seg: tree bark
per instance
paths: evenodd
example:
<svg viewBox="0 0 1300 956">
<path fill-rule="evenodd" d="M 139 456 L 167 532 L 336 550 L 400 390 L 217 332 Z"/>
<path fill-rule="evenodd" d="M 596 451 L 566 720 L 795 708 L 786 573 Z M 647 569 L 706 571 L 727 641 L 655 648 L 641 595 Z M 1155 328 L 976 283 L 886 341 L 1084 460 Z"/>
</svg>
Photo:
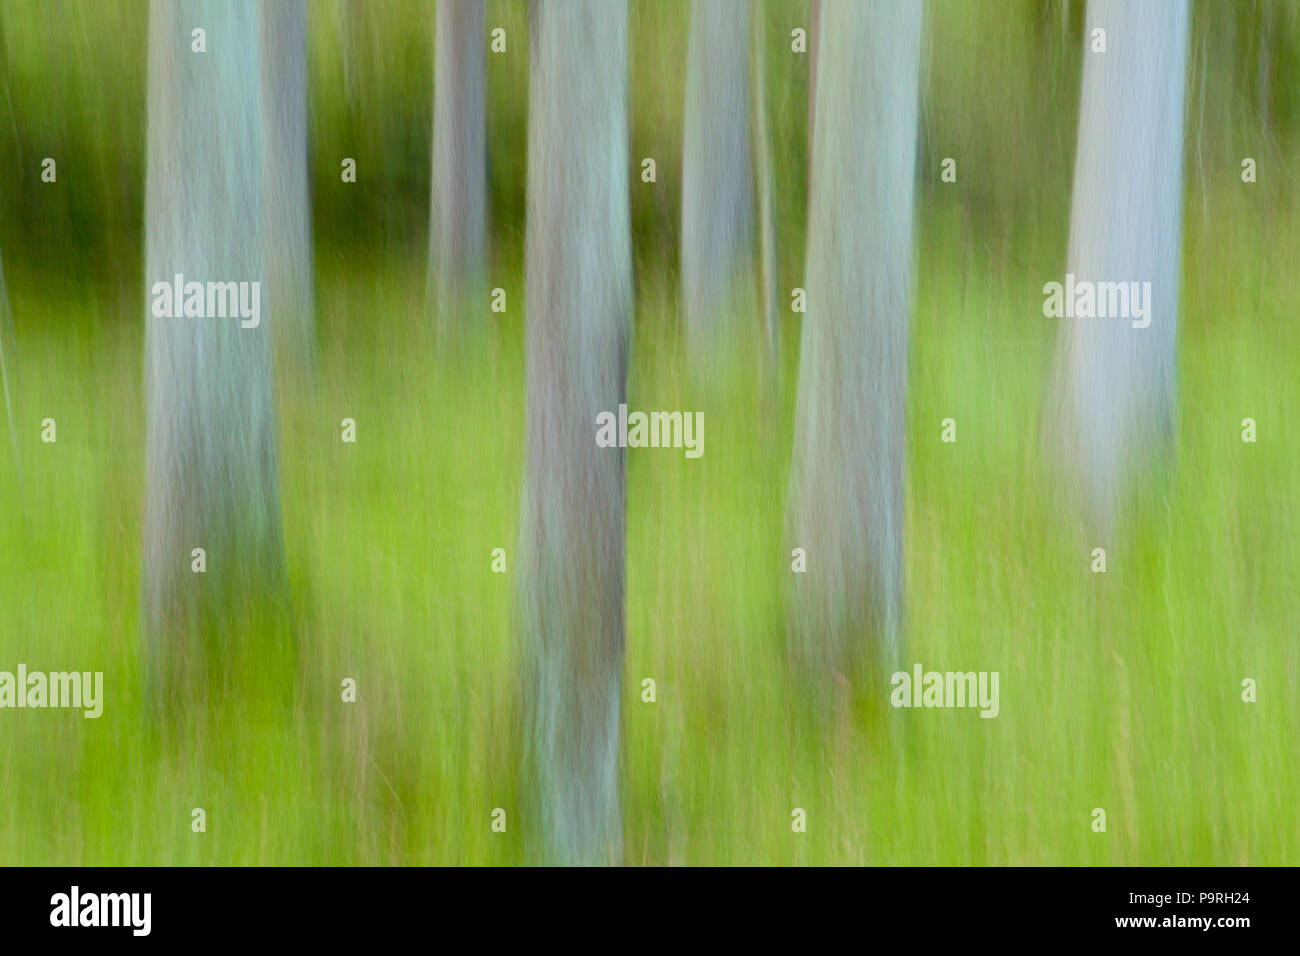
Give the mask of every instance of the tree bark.
<svg viewBox="0 0 1300 956">
<path fill-rule="evenodd" d="M 436 38 L 432 184 L 429 271 L 431 292 L 444 324 L 449 328 L 485 313 L 483 274 L 485 264 L 487 199 L 485 129 L 485 8 L 483 0 L 438 0 Z"/>
<path fill-rule="evenodd" d="M 902 618 L 904 439 L 921 12 L 918 0 L 822 0 L 818 15 L 816 101 L 807 255 L 807 310 L 803 322 L 793 459 L 787 521 L 790 547 L 806 550 L 807 572 L 792 574 L 791 649 L 793 662 L 817 679 L 831 671 L 849 669 L 868 640 L 890 657 L 897 647 Z"/>
<path fill-rule="evenodd" d="M 306 0 L 271 0 L 260 5 L 264 151 L 264 220 L 268 301 L 277 323 L 273 333 L 279 355 L 291 366 L 310 369 L 314 363 L 314 293 L 313 248 L 308 139 L 307 28 Z"/>
<path fill-rule="evenodd" d="M 754 192 L 750 129 L 749 0 L 692 0 L 683 147 L 681 279 L 689 350 L 695 356 L 708 355 L 724 330 L 720 322 L 736 287 L 752 279 L 752 247 L 754 223 Z"/>
<path fill-rule="evenodd" d="M 183 273 L 186 281 L 263 282 L 262 152 L 257 7 L 253 0 L 153 0 L 149 15 L 148 161 L 146 189 L 146 377 L 147 450 L 142 609 L 152 687 L 171 696 L 184 690 L 176 681 L 203 665 L 201 638 L 233 638 L 238 608 L 256 607 L 259 596 L 279 591 L 284 566 L 276 474 L 276 429 L 271 380 L 270 317 L 264 307 L 257 328 L 242 328 L 239 317 L 157 317 L 153 309 L 153 284 Z M 191 29 L 205 29 L 207 53 L 191 52 Z M 192 571 L 192 550 L 206 549 L 206 574 Z"/>
<path fill-rule="evenodd" d="M 1079 478 L 1090 522 L 1101 530 L 1112 526 L 1125 484 L 1172 433 L 1175 410 L 1175 355 L 1181 243 L 1184 100 L 1189 18 L 1187 0 L 1158 0 L 1137 4 L 1113 0 L 1091 0 L 1086 11 L 1084 64 L 1067 270 L 1082 282 L 1151 282 L 1150 326 L 1137 329 L 1128 318 L 1065 318 L 1059 332 L 1054 412 L 1049 417 L 1068 463 Z M 1107 30 L 1107 52 L 1091 52 L 1091 31 L 1097 26 Z"/>
<path fill-rule="evenodd" d="M 621 677 L 624 637 L 625 451 L 595 445 L 596 417 L 625 401 L 631 298 L 631 256 L 626 105 L 627 9 L 613 0 L 541 2 L 533 8 L 526 247 L 527 459 L 520 544 L 522 633 L 530 733 L 530 762 L 538 789 L 546 854 L 555 863 L 613 863 L 622 857 L 618 770 Z"/>
</svg>

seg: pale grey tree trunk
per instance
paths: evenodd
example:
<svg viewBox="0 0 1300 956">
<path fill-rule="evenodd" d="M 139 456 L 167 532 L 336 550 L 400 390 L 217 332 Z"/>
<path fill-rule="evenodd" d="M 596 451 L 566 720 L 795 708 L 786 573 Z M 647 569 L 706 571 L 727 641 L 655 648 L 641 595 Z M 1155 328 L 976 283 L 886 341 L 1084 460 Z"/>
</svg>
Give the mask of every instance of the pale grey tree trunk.
<svg viewBox="0 0 1300 956">
<path fill-rule="evenodd" d="M 1137 329 L 1128 318 L 1065 318 L 1059 333 L 1054 413 L 1048 418 L 1079 481 L 1091 522 L 1103 530 L 1112 524 L 1124 485 L 1172 433 L 1174 412 L 1177 307 L 1180 277 L 1184 104 L 1189 17 L 1187 0 L 1150 0 L 1142 3 L 1090 0 L 1086 13 L 1084 62 L 1067 268 L 1080 282 L 1151 282 L 1150 326 Z M 1096 26 L 1106 29 L 1107 52 L 1091 52 L 1091 33 Z"/>
<path fill-rule="evenodd" d="M 795 665 L 818 674 L 849 668 L 869 640 L 889 658 L 897 646 L 902 620 L 904 437 L 921 15 L 920 0 L 822 0 L 818 16 L 816 100 L 807 255 L 807 310 L 803 323 L 793 457 L 787 519 L 789 547 L 806 550 L 807 572 L 792 574 L 791 649 Z"/>
<path fill-rule="evenodd" d="M 811 202 L 812 175 L 812 154 L 816 113 L 817 42 L 819 32 L 820 14 L 820 0 L 809 0 L 809 23 L 807 43 L 809 65 L 808 80 L 807 155 L 808 168 L 807 178 L 808 201 Z"/>
<path fill-rule="evenodd" d="M 527 459 L 520 541 L 520 600 L 531 766 L 539 793 L 542 830 L 549 860 L 568 863 L 613 863 L 621 858 L 618 757 L 624 628 L 625 452 L 595 445 L 597 415 L 624 402 L 631 303 L 631 260 L 626 103 L 627 9 L 621 0 L 544 1 L 533 7 L 526 244 Z"/>
<path fill-rule="evenodd" d="M 754 51 L 752 71 L 755 101 L 753 105 L 758 207 L 759 213 L 759 247 L 761 267 L 761 305 L 768 350 L 768 368 L 771 384 L 768 395 L 775 405 L 780 403 L 780 342 L 778 276 L 774 206 L 775 202 L 772 149 L 767 113 L 765 8 L 760 5 L 754 20 Z"/>
<path fill-rule="evenodd" d="M 437 0 L 429 282 L 431 295 L 443 326 L 452 329 L 486 312 L 484 277 L 487 203 L 485 130 L 485 8 L 483 0 Z"/>
<path fill-rule="evenodd" d="M 155 317 L 153 284 L 183 273 L 186 281 L 263 282 L 262 135 L 257 4 L 252 0 L 153 0 L 150 11 L 146 207 L 146 388 L 147 448 L 142 617 L 148 646 L 151 687 L 176 693 L 179 675 L 192 676 L 202 663 L 203 638 L 229 636 L 235 610 L 256 607 L 261 596 L 278 591 L 283 565 L 276 471 L 276 431 L 271 380 L 270 317 L 264 301 L 259 327 L 242 329 L 239 318 Z M 207 53 L 191 53 L 191 29 L 206 30 Z M 206 574 L 192 572 L 192 550 L 206 549 Z"/>
<path fill-rule="evenodd" d="M 277 323 L 273 333 L 279 355 L 288 365 L 309 368 L 314 364 L 314 296 L 313 249 L 308 142 L 307 30 L 306 0 L 269 0 L 260 5 L 263 123 L 264 220 L 268 298 Z"/>
<path fill-rule="evenodd" d="M 692 0 L 683 142 L 681 278 L 688 346 L 693 357 L 709 356 L 725 329 L 720 320 L 726 318 L 732 292 L 752 281 L 752 250 L 754 219 L 754 193 L 750 130 L 749 0 Z"/>
</svg>

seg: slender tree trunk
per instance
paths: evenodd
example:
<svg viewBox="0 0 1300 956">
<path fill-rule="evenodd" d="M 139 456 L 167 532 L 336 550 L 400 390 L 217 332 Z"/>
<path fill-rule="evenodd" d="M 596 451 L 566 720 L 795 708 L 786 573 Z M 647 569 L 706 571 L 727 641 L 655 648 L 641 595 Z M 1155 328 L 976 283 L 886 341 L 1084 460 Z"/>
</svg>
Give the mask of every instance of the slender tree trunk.
<svg viewBox="0 0 1300 956">
<path fill-rule="evenodd" d="M 1271 136 L 1270 98 L 1271 90 L 1271 82 L 1270 67 L 1271 63 L 1274 10 L 1275 4 L 1270 0 L 1263 0 L 1260 6 L 1260 21 L 1258 45 L 1256 78 L 1258 107 L 1260 123 L 1266 135 Z"/>
<path fill-rule="evenodd" d="M 438 0 L 437 11 L 431 216 L 429 271 L 431 294 L 444 326 L 450 330 L 486 312 L 484 279 L 487 202 L 485 131 L 485 0 Z"/>
<path fill-rule="evenodd" d="M 761 270 L 760 298 L 768 350 L 769 396 L 775 407 L 780 405 L 780 327 L 778 313 L 778 270 L 774 206 L 775 202 L 772 150 L 767 113 L 765 8 L 760 5 L 754 20 L 754 54 L 752 58 L 752 79 L 755 101 L 753 106 L 757 187 L 759 218 L 759 239 Z M 779 408 L 774 408 L 773 415 L 777 414 Z"/>
<path fill-rule="evenodd" d="M 170 284 L 178 273 L 188 282 L 263 282 L 262 139 L 257 6 L 254 0 L 152 0 L 149 33 L 148 165 L 146 189 L 146 353 L 147 453 L 142 616 L 148 644 L 151 686 L 174 695 L 183 689 L 175 682 L 202 664 L 200 638 L 234 638 L 236 609 L 280 588 L 283 560 L 276 473 L 276 430 L 271 382 L 270 317 L 264 306 L 257 328 L 242 328 L 240 318 L 156 316 L 154 283 Z M 207 53 L 191 53 L 191 29 L 205 29 Z M 193 572 L 193 549 L 205 549 L 206 573 Z"/>
<path fill-rule="evenodd" d="M 621 677 L 624 635 L 625 452 L 595 445 L 597 415 L 624 402 L 631 299 L 631 257 L 626 110 L 626 5 L 612 0 L 573 0 L 536 5 L 532 34 L 527 233 L 527 460 L 521 535 L 521 607 L 533 768 L 540 793 L 543 828 L 549 858 L 558 862 L 609 863 L 621 858 L 618 770 Z"/>
<path fill-rule="evenodd" d="M 271 0 L 260 5 L 264 154 L 264 220 L 268 301 L 277 323 L 273 333 L 279 355 L 289 364 L 309 369 L 314 363 L 314 287 L 312 221 L 308 151 L 307 18 L 306 0 Z"/>
<path fill-rule="evenodd" d="M 808 87 L 807 149 L 806 153 L 808 165 L 807 184 L 809 207 L 811 203 L 812 175 L 812 157 L 816 112 L 816 86 L 818 41 L 820 18 L 820 0 L 809 0 L 809 26 L 807 40 L 809 64 Z"/>
<path fill-rule="evenodd" d="M 1175 404 L 1175 354 L 1181 242 L 1184 99 L 1189 20 L 1187 0 L 1152 0 L 1142 3 L 1090 0 L 1087 10 L 1083 76 L 1067 270 L 1079 282 L 1150 282 L 1149 327 L 1138 328 L 1126 317 L 1063 319 L 1060 331 L 1054 413 L 1049 418 L 1082 487 L 1091 523 L 1104 530 L 1112 524 L 1123 486 L 1172 433 Z M 1091 52 L 1091 31 L 1098 26 L 1107 30 L 1107 52 Z"/>
<path fill-rule="evenodd" d="M 754 222 L 754 191 L 750 133 L 749 0 L 692 0 L 683 145 L 681 276 L 688 342 L 693 357 L 708 356 L 715 346 L 732 292 L 752 280 L 752 249 Z"/>
<path fill-rule="evenodd" d="M 807 311 L 803 321 L 791 486 L 787 519 L 791 548 L 805 549 L 808 570 L 793 574 L 791 649 L 796 665 L 819 674 L 849 667 L 865 640 L 876 641 L 890 657 L 896 647 L 902 619 L 904 430 L 921 17 L 920 0 L 824 0 L 820 3 L 811 201 L 807 253 Z"/>
</svg>

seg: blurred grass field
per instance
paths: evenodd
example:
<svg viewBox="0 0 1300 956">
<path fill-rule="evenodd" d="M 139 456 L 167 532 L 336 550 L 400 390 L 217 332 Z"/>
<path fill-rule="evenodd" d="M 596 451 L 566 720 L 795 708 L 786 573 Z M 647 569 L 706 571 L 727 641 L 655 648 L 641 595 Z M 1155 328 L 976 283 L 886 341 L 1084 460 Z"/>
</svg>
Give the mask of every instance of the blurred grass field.
<svg viewBox="0 0 1300 956">
<path fill-rule="evenodd" d="M 951 863 L 1292 864 L 1298 861 L 1296 743 L 1300 738 L 1296 572 L 1300 567 L 1296 434 L 1288 414 L 1300 405 L 1285 249 L 1268 251 L 1255 325 L 1218 320 L 1247 290 L 1224 276 L 1252 274 L 1246 248 L 1199 244 L 1193 217 L 1185 293 L 1179 470 L 1157 505 L 1108 550 L 1108 574 L 1090 573 L 1090 548 L 1064 511 L 1033 439 L 1053 331 L 1026 276 L 969 270 L 961 291 L 961 249 L 937 239 L 920 256 L 910 399 L 906 659 L 941 668 L 1001 671 L 1001 716 L 982 721 L 971 711 L 851 712 L 825 739 L 803 735 L 784 671 L 781 529 L 794 367 L 788 347 L 786 413 L 778 423 L 757 413 L 758 378 L 741 370 L 706 415 L 706 456 L 630 453 L 624 737 L 626 860 L 631 863 Z M 21 432 L 26 522 L 11 468 L 3 476 L 0 661 L 105 671 L 107 704 L 98 721 L 61 711 L 7 711 L 0 750 L 0 863 L 501 863 L 518 861 L 527 822 L 517 793 L 512 580 L 523 447 L 522 316 L 508 313 L 477 360 L 439 365 L 420 316 L 420 261 L 338 272 L 321 290 L 321 393 L 282 409 L 282 499 L 297 620 L 297 661 L 246 666 L 190 726 L 165 735 L 143 721 L 137 624 L 143 447 L 139 324 L 85 321 L 104 303 L 44 298 L 36 289 L 11 289 L 23 315 L 45 312 L 74 319 L 21 334 L 24 420 L 57 418 L 58 443 L 44 446 L 34 425 Z M 639 302 L 631 401 L 645 408 L 690 405 L 668 300 L 653 290 Z M 507 548 L 510 574 L 489 572 L 491 548 Z M 959 443 L 939 443 L 939 421 L 957 418 Z M 357 445 L 338 441 L 340 418 L 357 419 Z M 1239 421 L 1259 422 L 1259 444 L 1241 444 Z M 208 811 L 208 833 L 190 833 L 190 808 Z M 492 808 L 508 810 L 507 835 L 489 832 Z M 340 679 L 357 679 L 359 702 L 341 703 Z M 808 833 L 790 833 L 794 806 L 809 811 Z M 1107 834 L 1089 830 L 1091 808 L 1107 809 Z M 657 679 L 658 702 L 641 703 L 641 678 Z M 1241 678 L 1258 680 L 1258 702 L 1241 702 Z M 944 211 L 935 210 L 924 232 L 943 234 Z"/>
<path fill-rule="evenodd" d="M 905 661 L 936 669 L 1000 671 L 1002 712 L 883 710 L 859 687 L 829 726 L 810 724 L 786 675 L 783 584 L 791 570 L 781 535 L 800 341 L 787 290 L 801 283 L 801 80 L 774 60 L 782 5 L 768 25 L 782 235 L 783 373 L 779 415 L 764 402 L 759 353 L 738 355 L 705 397 L 685 377 L 671 238 L 678 213 L 669 158 L 660 193 L 634 192 L 639 257 L 630 404 L 705 411 L 705 456 L 692 462 L 676 451 L 629 452 L 623 740 L 624 861 L 633 864 L 1299 864 L 1300 517 L 1297 136 L 1277 100 L 1269 137 L 1215 123 L 1213 82 L 1204 150 L 1189 139 L 1179 348 L 1180 414 L 1175 466 L 1113 542 L 1086 539 L 1042 453 L 1040 416 L 1056 325 L 1041 316 L 1041 286 L 1064 269 L 1074 106 L 1045 130 L 1043 152 L 982 176 L 976 155 L 996 164 L 995 139 L 1024 132 L 1014 114 L 990 131 L 938 94 L 927 108 L 923 165 L 959 142 L 962 189 L 920 177 L 908 419 Z M 418 186 L 402 189 L 393 159 L 361 196 L 370 243 L 339 238 L 346 203 L 332 158 L 359 108 L 326 113 L 316 135 L 318 390 L 281 392 L 280 489 L 293 604 L 294 653 L 240 660 L 183 723 L 161 727 L 145 718 L 138 614 L 144 469 L 143 284 L 138 258 L 139 210 L 101 202 L 138 159 L 88 142 L 68 155 L 101 160 L 101 185 L 79 183 L 75 164 L 62 164 L 79 218 L 69 227 L 32 186 L 7 194 L 0 231 L 15 326 L 17 438 L 23 481 L 7 449 L 0 465 L 0 668 L 103 670 L 106 701 L 100 720 L 57 709 L 0 711 L 0 865 L 527 863 L 529 800 L 521 790 L 514 615 L 515 557 L 524 447 L 522 219 L 523 148 L 494 151 L 494 274 L 511 303 L 474 354 L 438 355 L 423 308 L 424 267 Z M 644 80 L 684 49 L 680 8 L 636 5 L 632 155 L 681 149 L 668 131 L 681 98 Z M 940 3 L 953 35 L 930 83 L 981 70 L 979 37 L 997 28 Z M 494 82 L 494 137 L 519 110 L 527 71 L 516 63 Z M 991 107 L 1033 71 L 1011 65 L 963 95 Z M 60 267 L 58 235 L 77 224 L 93 236 L 81 271 Z M 36 7 L 5 1 L 9 77 L 23 71 L 16 25 Z M 314 22 L 314 96 L 333 83 L 327 28 Z M 70 137 L 141 137 L 141 118 L 121 132 L 103 118 Z M 1237 161 L 1261 142 L 1261 183 L 1241 184 Z M 76 5 L 69 43 L 94 34 L 95 5 Z M 1025 95 L 1049 105 L 1078 95 L 1065 81 Z M 143 97 L 126 86 L 100 94 L 127 114 Z M 429 102 L 419 101 L 405 136 L 427 139 Z M 68 66 L 88 113 L 94 74 Z M 374 69 L 427 92 L 419 69 Z M 378 158 L 401 134 L 380 128 L 368 142 Z M 1106 546 L 1109 573 L 1090 573 L 1090 549 Z M 357 444 L 339 442 L 341 418 L 357 420 Z M 507 549 L 508 574 L 489 572 L 494 547 Z M 944 417 L 958 421 L 957 444 L 939 442 Z M 1244 417 L 1259 423 L 1256 445 L 1239 440 Z M 792 808 L 808 811 L 807 833 L 791 833 Z M 44 417 L 57 419 L 57 443 L 39 441 Z M 207 810 L 207 833 L 190 832 L 193 807 Z M 357 680 L 358 702 L 340 701 L 342 678 Z M 657 703 L 640 701 L 644 677 L 658 681 Z M 523 23 L 521 6 L 489 3 L 494 11 Z M 1107 810 L 1107 833 L 1089 828 L 1094 807 Z M 506 834 L 489 829 L 495 807 L 507 810 Z M 1258 702 L 1241 701 L 1245 677 L 1258 681 Z M 120 34 L 143 43 L 138 13 Z M 380 6 L 427 22 L 411 3 Z"/>
</svg>

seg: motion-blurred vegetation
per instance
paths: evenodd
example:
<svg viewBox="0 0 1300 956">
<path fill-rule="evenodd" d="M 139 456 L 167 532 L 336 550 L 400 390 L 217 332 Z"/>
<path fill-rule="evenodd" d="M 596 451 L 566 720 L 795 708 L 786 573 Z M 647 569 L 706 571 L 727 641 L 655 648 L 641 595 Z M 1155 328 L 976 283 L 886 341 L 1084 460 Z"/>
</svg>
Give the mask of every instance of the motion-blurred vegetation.
<svg viewBox="0 0 1300 956">
<path fill-rule="evenodd" d="M 18 266 L 134 289 L 138 283 L 143 209 L 147 3 L 132 0 L 6 0 L 0 5 L 1 161 L 6 172 L 0 198 L 0 246 Z M 1084 2 L 1065 0 L 931 0 L 927 5 L 921 172 L 926 195 L 934 194 L 941 156 L 960 159 L 959 195 L 977 238 L 1002 243 L 1013 230 L 1058 225 L 1068 212 L 1081 65 Z M 309 6 L 314 213 L 317 245 L 346 256 L 362 250 L 419 249 L 427 238 L 432 107 L 432 0 L 311 0 Z M 1189 203 L 1223 163 L 1247 154 L 1278 172 L 1260 177 L 1260 192 L 1294 183 L 1294 147 L 1300 115 L 1300 5 L 1294 0 L 1245 0 L 1239 3 L 1194 2 L 1188 129 Z M 633 229 L 641 259 L 675 258 L 680 199 L 681 121 L 689 0 L 630 0 L 631 158 L 655 156 L 660 173 L 658 189 L 633 191 Z M 791 53 L 790 30 L 808 25 L 807 0 L 766 0 L 766 58 L 783 275 L 800 276 L 806 178 L 808 57 Z M 526 2 L 488 0 L 488 23 L 507 30 L 508 53 L 489 56 L 489 142 L 494 246 L 507 263 L 520 259 L 523 233 L 528 71 Z M 55 156 L 62 171 L 59 190 L 43 189 L 39 160 Z M 341 158 L 355 157 L 359 171 L 356 187 L 342 188 Z"/>
<path fill-rule="evenodd" d="M 859 700 L 829 733 L 807 733 L 786 691 L 780 532 L 799 341 L 797 317 L 783 309 L 784 413 L 775 420 L 757 398 L 756 362 L 739 356 L 727 391 L 702 405 L 682 373 L 675 286 L 687 0 L 632 0 L 630 159 L 657 158 L 658 184 L 631 183 L 638 291 L 630 391 L 642 408 L 705 408 L 710 449 L 702 460 L 628 456 L 627 652 L 623 725 L 625 859 L 630 863 L 1298 863 L 1300 700 L 1300 505 L 1297 180 L 1300 139 L 1300 1 L 1194 3 L 1187 132 L 1178 472 L 1166 494 L 1111 551 L 1108 575 L 1088 574 L 1088 551 L 1040 459 L 1037 430 L 1055 324 L 1042 318 L 1040 289 L 1064 264 L 1082 52 L 1083 2 L 930 0 L 926 8 L 915 314 L 908 402 L 907 656 L 928 666 L 1001 670 L 1002 715 L 987 722 L 966 711 L 882 715 Z M 247 661 L 187 727 L 156 728 L 143 717 L 138 616 L 144 442 L 142 273 L 147 4 L 136 0 L 0 0 L 0 247 L 15 327 L 0 332 L 9 362 L 18 454 L 0 460 L 0 668 L 104 670 L 107 700 L 99 721 L 57 711 L 0 711 L 0 863 L 517 863 L 530 824 L 518 808 L 512 577 L 488 572 L 492 548 L 515 549 L 523 458 L 523 248 L 528 74 L 526 3 L 488 0 L 488 25 L 507 28 L 508 53 L 488 56 L 492 274 L 512 302 L 481 354 L 454 365 L 437 359 L 422 307 L 429 202 L 433 3 L 428 0 L 313 0 L 310 61 L 320 395 L 281 402 L 281 494 L 298 640 L 297 660 Z M 790 30 L 809 22 L 805 1 L 764 4 L 782 291 L 802 283 L 809 58 L 790 52 Z M 937 442 L 941 418 L 959 419 L 958 445 Z M 357 418 L 358 445 L 339 444 L 338 421 Z M 943 156 L 958 159 L 958 183 L 937 181 Z M 339 702 L 341 678 L 358 680 L 359 703 Z M 1258 444 L 1239 442 L 1242 418 L 1259 422 Z M 191 807 L 207 809 L 208 833 L 190 832 Z M 808 833 L 790 833 L 793 807 L 809 811 Z M 1108 810 L 1108 833 L 1090 832 L 1091 808 Z M 490 832 L 492 808 L 508 809 L 508 833 Z M 658 703 L 641 703 L 641 678 L 658 680 Z M 57 419 L 58 443 L 41 444 L 39 422 Z M 1242 157 L 1258 160 L 1258 183 L 1241 183 Z M 339 181 L 342 158 L 357 159 L 357 184 Z M 1240 701 L 1244 677 L 1259 681 L 1258 703 Z M 45 156 L 58 160 L 57 184 L 40 182 Z"/>
</svg>

